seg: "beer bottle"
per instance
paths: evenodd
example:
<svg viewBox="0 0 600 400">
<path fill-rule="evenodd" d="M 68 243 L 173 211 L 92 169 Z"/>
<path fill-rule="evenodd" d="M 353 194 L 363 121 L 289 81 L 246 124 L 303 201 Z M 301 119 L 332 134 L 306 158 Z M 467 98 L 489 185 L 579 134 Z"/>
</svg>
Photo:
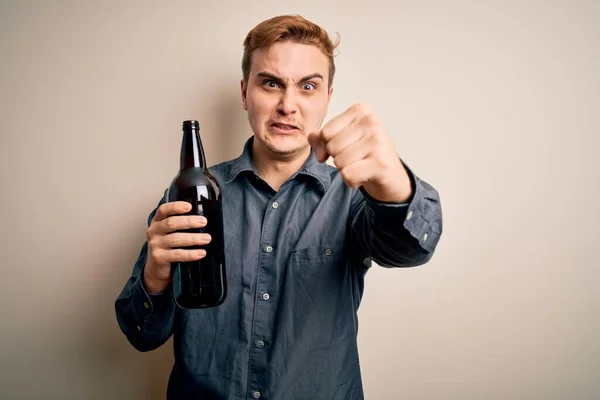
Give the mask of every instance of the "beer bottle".
<svg viewBox="0 0 600 400">
<path fill-rule="evenodd" d="M 190 202 L 192 209 L 187 215 L 204 215 L 207 220 L 207 224 L 204 228 L 190 229 L 181 232 L 200 233 L 207 233 L 211 235 L 211 241 L 208 245 L 187 247 L 184 249 L 206 249 L 206 256 L 202 259 L 197 261 L 172 263 L 172 286 L 175 303 L 181 308 L 192 309 L 211 307 L 221 304 L 225 299 L 227 291 L 222 208 L 222 192 L 215 178 L 209 173 L 206 163 L 205 155 L 200 137 L 198 120 L 183 121 L 183 134 L 180 157 L 180 169 L 168 188 L 167 195 L 167 202 L 180 201 Z"/>
</svg>

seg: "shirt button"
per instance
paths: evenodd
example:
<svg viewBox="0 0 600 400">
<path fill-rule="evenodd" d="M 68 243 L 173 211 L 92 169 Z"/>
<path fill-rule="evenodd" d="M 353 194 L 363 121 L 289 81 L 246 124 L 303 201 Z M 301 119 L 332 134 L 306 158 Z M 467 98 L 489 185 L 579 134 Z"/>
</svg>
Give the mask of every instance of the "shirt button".
<svg viewBox="0 0 600 400">
<path fill-rule="evenodd" d="M 262 296 L 262 297 L 264 300 L 268 300 L 270 297 L 271 296 L 267 293 L 264 293 Z"/>
<path fill-rule="evenodd" d="M 256 342 L 256 346 L 259 348 L 263 348 L 265 344 L 264 343 L 262 340 L 260 340 Z"/>
<path fill-rule="evenodd" d="M 144 302 L 144 307 L 147 309 L 151 308 L 150 307 L 148 303 L 149 302 Z"/>
<path fill-rule="evenodd" d="M 138 331 L 141 331 L 141 328 L 138 324 L 136 327 Z"/>
<path fill-rule="evenodd" d="M 255 399 L 259 399 L 261 397 L 261 393 L 259 391 L 255 391 L 253 394 L 253 396 Z"/>
<path fill-rule="evenodd" d="M 428 235 L 429 234 L 425 233 L 423 239 L 425 241 L 427 241 L 428 237 Z"/>
<path fill-rule="evenodd" d="M 279 205 L 278 202 L 273 202 L 272 205 L 272 207 L 276 209 L 276 207 L 277 209 Z"/>
<path fill-rule="evenodd" d="M 271 253 L 273 250 L 274 249 L 270 246 L 266 246 L 265 249 L 265 250 L 267 253 Z"/>
<path fill-rule="evenodd" d="M 410 220 L 413 215 L 413 211 L 411 210 L 409 210 L 407 216 L 406 215 L 406 220 Z"/>
<path fill-rule="evenodd" d="M 327 248 L 326 248 L 324 252 L 326 256 L 330 256 L 332 253 L 331 249 Z"/>
</svg>

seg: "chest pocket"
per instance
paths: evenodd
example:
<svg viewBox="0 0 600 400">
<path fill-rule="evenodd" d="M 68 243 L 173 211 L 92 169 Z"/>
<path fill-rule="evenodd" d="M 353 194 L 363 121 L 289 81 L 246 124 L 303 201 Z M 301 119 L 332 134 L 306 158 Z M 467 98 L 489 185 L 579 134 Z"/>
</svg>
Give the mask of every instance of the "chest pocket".
<svg viewBox="0 0 600 400">
<path fill-rule="evenodd" d="M 339 243 L 333 243 L 296 250 L 291 254 L 288 275 L 289 280 L 286 289 L 287 300 L 293 305 L 294 311 L 290 317 L 293 321 L 293 333 L 296 345 L 301 349 L 312 351 L 331 348 L 348 338 L 352 337 L 353 331 L 354 311 L 352 305 L 352 284 L 348 261 L 348 255 L 344 245 Z"/>
</svg>

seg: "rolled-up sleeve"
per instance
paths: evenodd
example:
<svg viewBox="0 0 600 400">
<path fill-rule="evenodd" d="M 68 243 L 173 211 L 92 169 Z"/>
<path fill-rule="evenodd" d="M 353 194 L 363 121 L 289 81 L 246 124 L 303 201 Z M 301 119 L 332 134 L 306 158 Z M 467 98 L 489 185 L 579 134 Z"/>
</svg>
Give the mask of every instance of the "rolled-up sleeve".
<svg viewBox="0 0 600 400">
<path fill-rule="evenodd" d="M 403 162 L 405 168 L 409 175 L 413 188 L 413 194 L 407 203 L 387 203 L 379 201 L 373 198 L 362 188 L 356 191 L 351 209 L 351 230 L 355 244 L 362 250 L 361 254 L 367 258 L 362 263 L 370 265 L 371 260 L 384 267 L 408 267 L 421 265 L 427 263 L 431 259 L 442 234 L 442 212 L 439 194 L 435 188 L 420 178 Z"/>
</svg>

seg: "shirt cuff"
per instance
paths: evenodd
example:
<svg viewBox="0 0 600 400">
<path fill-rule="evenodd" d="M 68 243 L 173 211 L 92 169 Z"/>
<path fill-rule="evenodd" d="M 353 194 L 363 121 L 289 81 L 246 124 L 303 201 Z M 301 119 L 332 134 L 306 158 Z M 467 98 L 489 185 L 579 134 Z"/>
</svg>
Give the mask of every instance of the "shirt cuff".
<svg viewBox="0 0 600 400">
<path fill-rule="evenodd" d="M 149 294 L 144 286 L 143 281 L 144 271 L 145 265 L 141 268 L 141 272 L 133 288 L 133 303 L 137 314 L 144 323 L 154 314 L 158 314 L 170 310 L 173 302 L 171 294 L 170 285 L 160 294 Z"/>
<path fill-rule="evenodd" d="M 417 240 L 422 248 L 430 252 L 433 251 L 441 234 L 441 211 L 439 205 L 439 197 L 435 189 L 420 179 L 401 159 L 401 161 L 407 172 L 413 189 L 411 197 L 405 203 L 396 203 L 384 202 L 377 200 L 371 196 L 361 187 L 360 189 L 366 200 L 367 205 L 371 208 L 376 223 L 385 225 L 402 223 L 403 227 Z"/>
</svg>

